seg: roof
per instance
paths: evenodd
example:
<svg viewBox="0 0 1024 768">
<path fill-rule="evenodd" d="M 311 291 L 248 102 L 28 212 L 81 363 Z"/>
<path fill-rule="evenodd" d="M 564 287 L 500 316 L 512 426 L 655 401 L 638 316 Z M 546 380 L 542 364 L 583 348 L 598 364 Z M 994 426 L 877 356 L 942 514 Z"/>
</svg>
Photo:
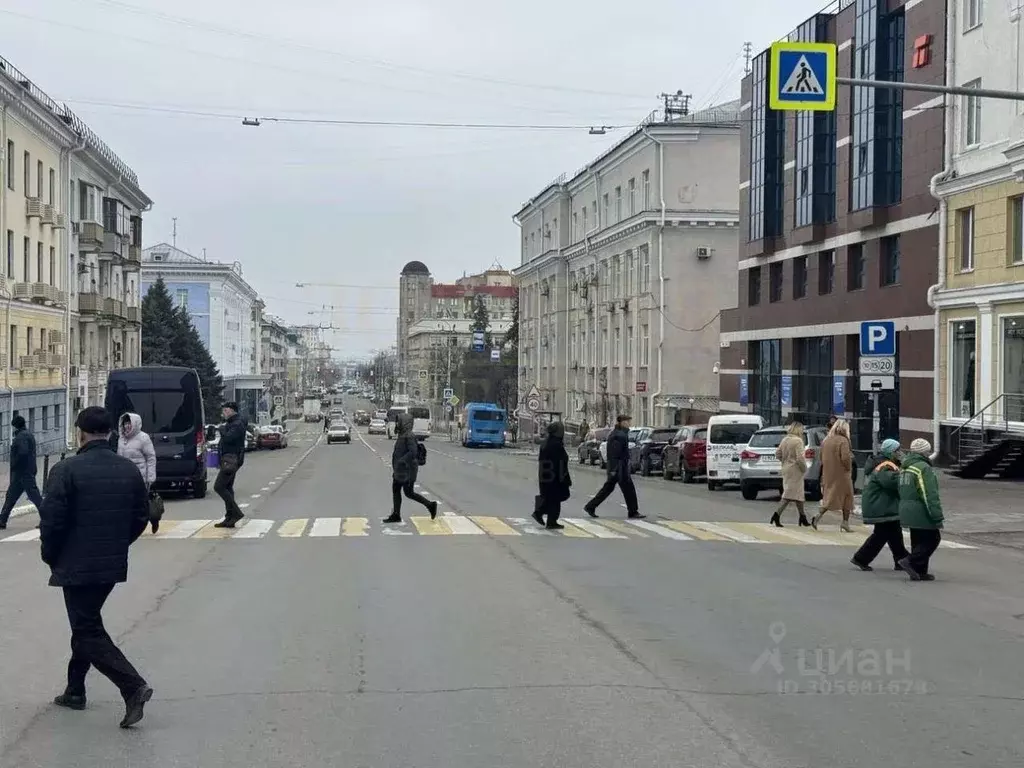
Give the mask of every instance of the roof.
<svg viewBox="0 0 1024 768">
<path fill-rule="evenodd" d="M 407 263 L 403 268 L 401 272 L 402 276 L 423 275 L 429 276 L 430 272 L 426 265 L 419 261 L 414 260 Z"/>
<path fill-rule="evenodd" d="M 466 286 L 455 284 L 433 284 L 431 288 L 431 298 L 463 298 L 478 295 L 488 295 L 498 298 L 512 299 L 517 295 L 518 289 L 513 286 L 498 286 L 494 285 L 474 286 Z"/>
</svg>

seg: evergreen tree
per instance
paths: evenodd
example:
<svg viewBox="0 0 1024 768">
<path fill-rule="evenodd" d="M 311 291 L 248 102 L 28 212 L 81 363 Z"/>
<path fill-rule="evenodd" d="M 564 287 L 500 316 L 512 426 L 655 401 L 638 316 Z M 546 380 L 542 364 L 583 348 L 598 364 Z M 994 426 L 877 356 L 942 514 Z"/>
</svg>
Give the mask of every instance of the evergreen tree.
<svg viewBox="0 0 1024 768">
<path fill-rule="evenodd" d="M 142 300 L 141 313 L 141 359 L 143 365 L 176 365 L 171 347 L 176 335 L 175 310 L 169 293 L 162 278 L 158 278 L 151 286 Z"/>
<path fill-rule="evenodd" d="M 471 327 L 471 332 L 483 332 L 485 349 L 489 349 L 492 344 L 492 335 L 490 331 L 490 325 L 489 312 L 484 302 L 483 295 L 477 294 L 474 298 L 473 313 L 472 311 L 473 320 Z"/>
<path fill-rule="evenodd" d="M 504 347 L 509 356 L 516 358 L 518 357 L 519 326 L 519 321 L 520 309 L 518 292 L 514 298 L 512 310 L 512 320 L 504 339 Z"/>
<path fill-rule="evenodd" d="M 223 380 L 215 362 L 204 344 L 186 308 L 182 307 L 176 311 L 174 323 L 178 331 L 178 335 L 175 341 L 174 349 L 179 352 L 178 365 L 194 368 L 199 376 L 204 403 L 204 410 L 210 419 L 212 414 L 219 414 L 223 401 Z"/>
</svg>

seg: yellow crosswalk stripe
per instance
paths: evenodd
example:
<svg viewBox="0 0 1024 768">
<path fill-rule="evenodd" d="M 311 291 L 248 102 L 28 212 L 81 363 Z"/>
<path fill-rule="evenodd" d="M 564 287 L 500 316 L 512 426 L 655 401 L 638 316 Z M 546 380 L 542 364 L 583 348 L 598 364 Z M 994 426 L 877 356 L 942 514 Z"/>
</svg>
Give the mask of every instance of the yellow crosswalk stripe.
<svg viewBox="0 0 1024 768">
<path fill-rule="evenodd" d="M 722 525 L 761 540 L 765 543 L 778 543 L 792 545 L 799 544 L 796 540 L 781 533 L 771 525 L 764 523 L 723 523 Z"/>
<path fill-rule="evenodd" d="M 710 541 L 729 541 L 725 537 L 702 529 L 683 521 L 661 520 L 660 524 L 699 540 Z"/>
<path fill-rule="evenodd" d="M 843 532 L 837 529 L 831 530 L 819 530 L 816 535 L 824 539 L 843 546 L 858 546 L 862 545 L 869 532 L 864 526 L 853 527 L 853 532 L 849 533 Z"/>
<path fill-rule="evenodd" d="M 368 536 L 367 530 L 369 521 L 368 518 L 358 517 L 350 517 L 343 520 L 341 536 L 353 537 Z"/>
<path fill-rule="evenodd" d="M 626 524 L 620 521 L 614 520 L 606 520 L 602 518 L 599 523 L 605 526 L 616 532 L 624 535 L 628 537 L 634 537 L 647 538 L 650 534 L 644 532 L 634 526 Z"/>
<path fill-rule="evenodd" d="M 173 530 L 182 522 L 178 520 L 163 520 L 160 522 L 159 531 L 161 533 L 165 533 Z M 143 534 L 144 537 L 152 538 L 154 535 L 151 528 L 148 525 Z"/>
<path fill-rule="evenodd" d="M 303 518 L 301 519 L 290 519 L 281 524 L 278 530 L 278 537 L 293 538 L 301 537 L 308 523 L 308 519 Z"/>
<path fill-rule="evenodd" d="M 574 538 L 595 538 L 592 534 L 581 529 L 571 524 L 564 524 L 564 528 L 561 532 L 563 536 Z"/>
<path fill-rule="evenodd" d="M 214 523 L 211 522 L 190 537 L 196 539 L 223 539 L 231 537 L 236 531 L 235 529 L 221 528 L 214 527 Z"/>
<path fill-rule="evenodd" d="M 470 516 L 470 519 L 487 533 L 496 536 L 521 536 L 521 534 L 498 517 L 484 516 Z"/>
<path fill-rule="evenodd" d="M 420 535 L 451 535 L 451 530 L 444 524 L 442 519 L 431 520 L 429 517 L 419 516 L 412 516 L 410 519 Z"/>
</svg>

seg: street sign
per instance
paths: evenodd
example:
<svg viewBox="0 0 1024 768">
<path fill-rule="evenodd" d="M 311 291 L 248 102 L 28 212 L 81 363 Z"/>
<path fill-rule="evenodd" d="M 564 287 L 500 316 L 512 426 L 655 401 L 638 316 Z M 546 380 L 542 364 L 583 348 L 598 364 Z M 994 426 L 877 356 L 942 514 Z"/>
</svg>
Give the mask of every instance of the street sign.
<svg viewBox="0 0 1024 768">
<path fill-rule="evenodd" d="M 647 390 L 647 381 L 637 381 L 635 387 L 636 393 L 645 393 Z"/>
<path fill-rule="evenodd" d="M 454 407 L 450 404 L 446 404 L 445 407 L 445 411 L 448 415 L 452 414 Z"/>
<path fill-rule="evenodd" d="M 859 372 L 862 377 L 867 376 L 894 376 L 896 369 L 896 360 L 894 356 L 872 356 L 868 357 L 861 357 L 859 361 Z"/>
<path fill-rule="evenodd" d="M 876 356 L 891 357 L 896 355 L 896 338 L 895 323 L 891 321 L 866 321 L 861 323 L 860 334 L 860 356 Z"/>
<path fill-rule="evenodd" d="M 457 406 L 460 401 L 458 397 L 454 395 L 448 398 L 448 404 L 453 407 Z"/>
<path fill-rule="evenodd" d="M 527 395 L 527 400 L 535 398 L 539 400 L 540 396 L 540 393 L 536 385 L 532 385 Z"/>
<path fill-rule="evenodd" d="M 541 402 L 539 397 L 531 396 L 527 398 L 527 410 L 534 413 L 540 410 L 541 406 Z"/>
<path fill-rule="evenodd" d="M 481 331 L 474 331 L 472 344 L 474 352 L 482 352 L 484 348 L 485 334 Z"/>
<path fill-rule="evenodd" d="M 771 45 L 770 64 L 769 108 L 776 110 L 835 111 L 837 86 L 836 75 L 837 46 L 833 43 L 777 42 Z"/>
<path fill-rule="evenodd" d="M 862 375 L 860 378 L 860 388 L 862 392 L 869 392 L 890 391 L 895 389 L 895 376 L 891 375 Z"/>
<path fill-rule="evenodd" d="M 448 387 L 443 390 L 443 399 L 447 401 L 451 399 L 454 394 L 453 388 Z"/>
<path fill-rule="evenodd" d="M 490 358 L 492 362 L 500 362 L 501 357 L 501 353 L 500 349 L 496 348 L 492 348 L 490 351 Z"/>
</svg>

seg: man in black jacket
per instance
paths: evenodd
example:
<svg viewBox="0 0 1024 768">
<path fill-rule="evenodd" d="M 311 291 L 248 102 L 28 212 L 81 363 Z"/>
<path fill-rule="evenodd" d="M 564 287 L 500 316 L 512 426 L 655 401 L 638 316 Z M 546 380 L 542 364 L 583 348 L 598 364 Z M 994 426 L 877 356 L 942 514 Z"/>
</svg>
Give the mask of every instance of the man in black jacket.
<svg viewBox="0 0 1024 768">
<path fill-rule="evenodd" d="M 42 498 L 36 481 L 37 471 L 36 440 L 27 428 L 24 417 L 19 414 L 13 417 L 11 424 L 14 430 L 10 453 L 10 477 L 6 497 L 0 513 L 0 530 L 6 529 L 10 514 L 23 492 L 39 511 L 42 506 Z"/>
<path fill-rule="evenodd" d="M 438 502 L 428 500 L 415 491 L 415 484 L 418 474 L 419 463 L 418 459 L 419 447 L 413 433 L 414 417 L 407 413 L 400 413 L 397 417 L 395 428 L 396 434 L 392 458 L 392 468 L 393 472 L 392 485 L 393 510 L 391 515 L 381 522 L 388 524 L 401 522 L 401 513 L 402 495 L 421 504 L 428 509 L 431 519 L 437 518 Z"/>
<path fill-rule="evenodd" d="M 110 450 L 108 437 L 113 425 L 107 410 L 93 406 L 82 411 L 76 422 L 80 448 L 76 455 L 56 464 L 46 483 L 46 497 L 41 510 L 41 558 L 51 568 L 50 586 L 62 587 L 71 630 L 71 654 L 65 692 L 54 699 L 56 705 L 79 711 L 86 707 L 85 678 L 92 666 L 118 686 L 127 709 L 120 727 L 129 727 L 142 720 L 144 707 L 154 692 L 117 647 L 104 628 L 101 611 L 114 586 L 127 580 L 128 548 L 143 532 L 149 521 L 149 501 L 145 482 L 133 463 Z"/>
<path fill-rule="evenodd" d="M 610 434 L 607 441 L 607 479 L 601 489 L 583 508 L 592 517 L 597 517 L 596 509 L 613 491 L 617 484 L 620 488 L 627 506 L 628 519 L 641 519 L 645 517 L 639 513 L 637 496 L 630 469 L 629 434 L 631 418 L 625 415 L 619 415 L 616 419 L 616 427 Z"/>
<path fill-rule="evenodd" d="M 244 463 L 247 427 L 246 422 L 238 413 L 237 402 L 224 403 L 222 415 L 226 422 L 220 427 L 220 437 L 219 452 L 220 466 L 213 490 L 224 500 L 226 512 L 224 520 L 216 524 L 216 528 L 233 528 L 244 516 L 234 497 L 234 484 L 237 472 Z"/>
</svg>

